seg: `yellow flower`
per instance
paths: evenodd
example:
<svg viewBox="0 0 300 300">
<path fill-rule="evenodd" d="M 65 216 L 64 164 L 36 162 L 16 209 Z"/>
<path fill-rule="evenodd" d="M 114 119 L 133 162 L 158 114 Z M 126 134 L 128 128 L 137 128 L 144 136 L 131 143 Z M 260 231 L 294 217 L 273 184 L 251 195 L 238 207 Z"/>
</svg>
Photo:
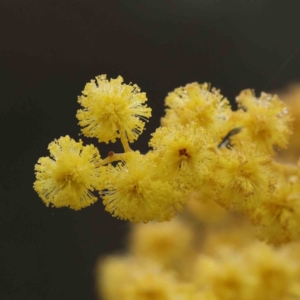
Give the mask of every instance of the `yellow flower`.
<svg viewBox="0 0 300 300">
<path fill-rule="evenodd" d="M 190 249 L 192 249 L 192 243 L 193 233 L 190 227 L 179 219 L 173 219 L 172 221 L 159 223 L 153 222 L 146 224 L 134 224 L 130 237 L 130 247 L 133 254 L 139 257 L 150 259 L 159 263 L 164 266 L 178 265 L 180 261 L 188 255 L 190 258 Z"/>
<path fill-rule="evenodd" d="M 273 191 L 274 185 L 274 181 L 270 170 L 271 164 L 271 160 L 270 156 L 256 150 L 256 145 L 248 141 L 244 141 L 236 145 L 236 147 L 230 150 L 226 148 L 220 149 L 219 158 L 215 172 L 216 186 L 218 190 L 216 201 L 221 205 L 228 209 L 231 208 L 235 209 L 250 210 L 255 208 L 257 204 L 261 202 L 267 195 Z"/>
<path fill-rule="evenodd" d="M 181 210 L 181 204 L 176 192 L 168 182 L 160 180 L 157 176 L 157 169 L 150 158 L 150 161 L 147 155 L 142 155 L 138 152 L 129 152 L 124 155 L 124 162 L 119 163 L 115 168 L 112 167 L 107 169 L 106 178 L 107 176 L 106 185 L 107 191 L 103 191 L 103 201 L 106 210 L 116 217 L 134 222 L 147 222 L 153 220 L 161 221 L 170 220 L 175 214 L 177 209 Z"/>
<path fill-rule="evenodd" d="M 137 259 L 131 256 L 110 256 L 102 260 L 100 260 L 98 264 L 97 281 L 98 288 L 101 296 L 108 300 L 173 300 L 188 299 L 183 297 L 181 289 L 179 288 L 180 282 L 177 281 L 173 273 L 163 269 L 157 264 L 152 261 L 142 260 Z"/>
<path fill-rule="evenodd" d="M 44 157 L 40 158 L 35 166 L 36 176 L 37 179 L 34 184 L 34 188 L 43 201 L 48 207 L 51 203 L 55 207 L 60 207 L 67 206 L 73 209 L 78 210 L 95 202 L 98 199 L 90 192 L 100 186 L 100 168 L 95 165 L 100 162 L 100 156 L 98 151 L 93 145 L 83 146 L 82 141 L 76 142 L 67 135 L 49 144 L 50 157 Z"/>
<path fill-rule="evenodd" d="M 206 128 L 218 144 L 224 136 L 232 129 L 228 121 L 232 113 L 229 101 L 220 94 L 219 90 L 212 88 L 211 90 L 208 83 L 200 84 L 195 82 L 186 85 L 186 86 L 177 88 L 173 92 L 169 93 L 165 101 L 166 106 L 169 107 L 166 111 L 166 115 L 162 120 L 162 125 L 167 126 L 178 123 L 182 125 L 185 125 L 193 121 L 199 126 Z"/>
<path fill-rule="evenodd" d="M 254 92 L 248 88 L 247 90 L 243 90 L 237 98 L 238 105 L 241 109 L 235 113 L 235 116 L 238 127 L 242 127 L 242 129 L 239 133 L 232 137 L 232 141 L 239 140 L 243 140 L 247 138 L 256 143 L 259 151 L 273 155 L 275 147 L 283 149 L 287 147 L 289 138 L 292 133 L 291 129 L 292 119 L 284 102 L 279 99 L 277 95 L 272 95 L 264 93 L 261 94 L 260 98 L 256 98 Z"/>
<path fill-rule="evenodd" d="M 230 300 L 236 299 L 243 300 L 254 300 L 251 294 L 254 294 L 251 275 L 247 271 L 247 266 L 238 252 L 232 251 L 225 248 L 220 248 L 220 253 L 223 249 L 221 256 L 217 258 L 203 255 L 199 256 L 195 263 L 195 281 L 201 290 L 210 291 L 215 295 L 215 299 Z"/>
<path fill-rule="evenodd" d="M 123 134 L 131 142 L 137 139 L 144 129 L 145 122 L 151 115 L 151 109 L 143 104 L 147 99 L 146 94 L 140 92 L 140 88 L 136 85 L 129 85 L 123 84 L 123 78 L 120 76 L 115 79 L 107 80 L 105 75 L 96 76 L 96 80 L 91 80 L 91 82 L 86 84 L 83 94 L 78 98 L 78 102 L 82 105 L 83 109 L 78 110 L 77 117 L 82 128 L 83 134 L 88 137 L 94 137 L 98 138 L 99 142 L 104 142 L 108 143 L 110 141 L 115 142 L 117 138 L 122 138 Z"/>
<path fill-rule="evenodd" d="M 149 143 L 150 146 L 154 148 L 154 152 L 157 153 L 160 158 L 160 163 L 161 173 L 167 178 L 177 181 L 182 188 L 190 190 L 198 187 L 202 184 L 204 179 L 208 179 L 212 174 L 212 172 L 216 159 L 215 143 L 210 135 L 205 129 L 200 127 L 195 123 L 190 123 L 185 126 L 179 125 L 171 125 L 167 127 L 161 127 L 157 129 Z"/>
<path fill-rule="evenodd" d="M 299 240 L 300 236 L 300 184 L 299 180 L 294 181 L 290 181 L 283 178 L 280 178 L 273 196 L 265 198 L 263 202 L 250 216 L 258 227 L 260 231 L 260 237 L 270 243 L 275 244 L 279 244 Z M 281 177 L 279 173 L 277 177 Z"/>
<path fill-rule="evenodd" d="M 281 248 L 277 249 L 262 243 L 255 243 L 244 251 L 244 262 L 247 263 L 249 271 L 248 272 L 252 273 L 255 280 L 255 295 L 254 299 L 262 299 L 266 300 L 281 299 L 297 299 L 299 295 L 295 294 L 294 286 L 298 286 L 298 293 L 299 291 L 299 280 L 296 273 L 299 269 L 299 262 L 290 258 Z"/>
</svg>

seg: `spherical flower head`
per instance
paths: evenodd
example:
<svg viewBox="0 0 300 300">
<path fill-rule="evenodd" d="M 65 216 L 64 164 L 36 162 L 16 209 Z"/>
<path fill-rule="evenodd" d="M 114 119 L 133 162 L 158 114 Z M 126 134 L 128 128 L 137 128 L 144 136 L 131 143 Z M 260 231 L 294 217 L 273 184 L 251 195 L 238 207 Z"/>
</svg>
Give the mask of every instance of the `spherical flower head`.
<svg viewBox="0 0 300 300">
<path fill-rule="evenodd" d="M 230 129 L 228 121 L 232 113 L 229 101 L 220 94 L 219 90 L 212 88 L 211 90 L 208 83 L 200 84 L 195 82 L 186 85 L 186 86 L 177 88 L 173 92 L 169 93 L 165 101 L 165 103 L 168 108 L 166 111 L 166 115 L 162 120 L 162 126 L 168 126 L 171 124 L 178 124 L 185 125 L 193 121 L 199 126 L 206 128 L 213 137 L 217 143 L 225 136 Z"/>
<path fill-rule="evenodd" d="M 256 211 L 249 216 L 253 219 L 253 223 L 259 228 L 259 237 L 271 244 L 281 244 L 299 240 L 300 236 L 300 205 L 299 201 L 300 197 L 300 181 L 289 181 L 284 178 L 280 178 L 280 174 L 278 174 L 278 180 L 276 189 L 272 197 L 265 198 L 262 204 L 257 207 Z"/>
<path fill-rule="evenodd" d="M 135 224 L 131 232 L 130 241 L 130 248 L 134 255 L 155 261 L 163 265 L 170 266 L 175 263 L 189 253 L 189 251 L 192 247 L 192 237 L 193 233 L 190 227 L 182 221 L 174 219 L 169 222 L 153 222 L 146 224 Z"/>
<path fill-rule="evenodd" d="M 179 125 L 171 125 L 167 127 L 161 127 L 157 129 L 149 143 L 149 144 L 160 157 L 160 166 L 165 177 L 171 180 L 178 180 L 181 186 L 185 186 L 188 188 L 193 189 L 200 185 L 203 180 L 208 178 L 212 175 L 212 171 L 216 160 L 216 146 L 210 134 L 205 129 L 200 127 L 195 123 L 190 123 L 185 126 Z"/>
<path fill-rule="evenodd" d="M 291 295 L 296 297 L 299 296 L 299 280 L 296 275 L 296 273 L 299 269 L 299 261 L 295 260 L 286 254 L 283 248 L 275 248 L 264 243 L 254 243 L 249 248 L 245 249 L 244 258 L 245 262 L 247 261 L 249 272 L 252 273 L 255 280 L 255 291 L 256 299 L 289 299 Z M 293 290 L 296 282 L 297 289 Z"/>
<path fill-rule="evenodd" d="M 178 283 L 173 276 L 173 274 L 163 270 L 160 267 L 154 266 L 146 268 L 142 268 L 139 264 L 139 268 L 133 272 L 132 277 L 131 284 L 126 287 L 125 292 L 125 297 L 122 299 L 129 300 L 148 300 L 152 299 L 161 300 L 171 300 L 177 298 L 176 291 Z M 180 296 L 177 297 L 180 299 Z"/>
<path fill-rule="evenodd" d="M 258 203 L 260 203 L 267 195 L 272 193 L 274 186 L 274 180 L 270 169 L 271 167 L 271 159 L 269 155 L 258 151 L 256 145 L 248 141 L 238 143 L 235 148 L 231 149 L 224 148 L 219 150 L 219 158 L 215 173 L 218 189 L 216 201 L 227 209 L 249 210 L 254 209 Z"/>
<path fill-rule="evenodd" d="M 181 297 L 180 291 L 178 291 L 178 286 L 180 282 L 177 281 L 174 274 L 161 268 L 162 267 L 152 261 L 137 259 L 134 257 L 128 256 L 122 257 L 112 256 L 100 261 L 98 265 L 99 270 L 97 275 L 98 279 L 98 287 L 101 294 L 105 299 L 140 300 L 161 300 L 188 299 Z"/>
<path fill-rule="evenodd" d="M 211 257 L 203 255 L 199 256 L 195 263 L 195 281 L 201 290 L 210 290 L 216 295 L 216 299 L 229 300 L 235 299 L 248 300 L 248 299 L 255 300 L 251 296 L 254 285 L 252 283 L 251 275 L 247 271 L 247 265 L 238 252 L 232 251 L 223 247 L 219 249 L 224 251 L 222 251 L 221 257 Z"/>
<path fill-rule="evenodd" d="M 116 167 L 108 168 L 106 175 L 106 191 L 103 192 L 103 201 L 106 210 L 116 217 L 134 222 L 146 222 L 154 220 L 162 221 L 169 220 L 174 217 L 177 208 L 179 211 L 182 207 L 176 191 L 173 190 L 171 185 L 166 181 L 157 178 L 157 168 L 148 155 L 142 155 L 138 152 L 129 152 L 124 154 L 124 161 L 119 163 Z"/>
<path fill-rule="evenodd" d="M 151 109 L 144 104 L 147 99 L 146 94 L 140 92 L 140 88 L 136 85 L 127 85 L 123 83 L 123 78 L 120 76 L 115 79 L 106 80 L 106 75 L 96 76 L 96 80 L 91 80 L 91 82 L 87 83 L 82 93 L 83 95 L 79 96 L 78 102 L 82 105 L 83 109 L 78 110 L 77 115 L 83 134 L 88 137 L 94 137 L 98 138 L 99 142 L 114 142 L 124 133 L 129 142 L 132 142 L 137 139 L 144 129 L 145 122 L 151 115 Z"/>
<path fill-rule="evenodd" d="M 78 210 L 93 203 L 98 199 L 91 193 L 95 188 L 99 188 L 100 184 L 100 176 L 101 174 L 100 167 L 95 166 L 100 162 L 100 156 L 98 150 L 92 145 L 83 146 L 82 141 L 76 142 L 67 135 L 49 144 L 50 157 L 44 157 L 40 158 L 35 166 L 36 176 L 36 180 L 33 187 L 48 207 L 51 203 L 55 207 L 60 207 L 67 206 L 73 209 Z"/>
<path fill-rule="evenodd" d="M 291 129 L 292 119 L 284 102 L 279 99 L 277 95 L 272 95 L 264 93 L 261 94 L 260 98 L 255 97 L 254 91 L 247 89 L 248 90 L 243 90 L 237 98 L 237 101 L 240 109 L 236 113 L 239 125 L 242 129 L 238 134 L 232 137 L 233 143 L 236 139 L 243 140 L 247 138 L 256 143 L 259 150 L 266 153 L 274 154 L 274 148 L 279 148 L 283 149 L 287 147 L 289 138 L 292 133 Z"/>
</svg>

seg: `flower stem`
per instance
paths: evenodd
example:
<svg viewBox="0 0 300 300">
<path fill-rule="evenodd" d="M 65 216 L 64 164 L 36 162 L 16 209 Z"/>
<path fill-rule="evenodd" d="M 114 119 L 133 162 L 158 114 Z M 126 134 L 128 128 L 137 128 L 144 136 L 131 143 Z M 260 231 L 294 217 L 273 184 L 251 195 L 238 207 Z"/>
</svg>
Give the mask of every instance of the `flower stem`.
<svg viewBox="0 0 300 300">
<path fill-rule="evenodd" d="M 123 153 L 115 153 L 112 151 L 110 151 L 107 157 L 100 162 L 94 165 L 96 166 L 96 167 L 105 165 L 112 162 L 122 160 L 123 155 L 125 154 Z"/>
<path fill-rule="evenodd" d="M 127 137 L 124 131 L 122 129 L 120 132 L 120 137 L 122 145 L 124 149 L 124 152 L 131 152 L 132 150 L 129 145 Z"/>
</svg>

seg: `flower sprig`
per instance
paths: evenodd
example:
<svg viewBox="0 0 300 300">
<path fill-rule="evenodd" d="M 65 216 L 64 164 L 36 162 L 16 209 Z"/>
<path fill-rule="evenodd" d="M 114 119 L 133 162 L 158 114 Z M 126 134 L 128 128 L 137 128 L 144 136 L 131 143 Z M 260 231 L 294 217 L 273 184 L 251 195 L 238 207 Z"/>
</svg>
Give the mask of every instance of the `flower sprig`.
<svg viewBox="0 0 300 300">
<path fill-rule="evenodd" d="M 35 167 L 36 177 L 34 188 L 47 206 L 61 207 L 65 206 L 77 210 L 90 205 L 98 199 L 95 192 L 102 198 L 105 209 L 115 217 L 133 222 L 164 221 L 172 219 L 194 193 L 204 195 L 229 210 L 243 211 L 261 231 L 261 236 L 269 242 L 279 243 L 294 240 L 300 237 L 300 211 L 299 198 L 300 166 L 290 168 L 275 161 L 274 156 L 278 149 L 287 147 L 292 121 L 288 108 L 277 96 L 264 93 L 257 99 L 252 90 L 243 90 L 237 98 L 238 110 L 232 111 L 229 102 L 217 89 L 211 88 L 209 84 L 192 83 L 174 90 L 166 98 L 166 115 L 162 120 L 162 125 L 152 135 L 149 145 L 152 149 L 145 155 L 131 149 L 130 143 L 134 142 L 143 131 L 147 120 L 151 115 L 151 109 L 146 104 L 147 98 L 137 85 L 125 84 L 121 76 L 108 80 L 105 75 L 100 75 L 86 85 L 78 101 L 81 106 L 76 115 L 83 134 L 87 137 L 95 137 L 100 142 L 113 143 L 119 140 L 123 146 L 124 153 L 117 153 L 110 151 L 107 157 L 102 159 L 97 148 L 92 145 L 83 145 L 82 141 L 76 142 L 68 136 L 60 138 L 49 144 L 50 157 L 41 157 Z M 274 220 L 274 213 L 278 217 L 278 222 Z"/>
</svg>

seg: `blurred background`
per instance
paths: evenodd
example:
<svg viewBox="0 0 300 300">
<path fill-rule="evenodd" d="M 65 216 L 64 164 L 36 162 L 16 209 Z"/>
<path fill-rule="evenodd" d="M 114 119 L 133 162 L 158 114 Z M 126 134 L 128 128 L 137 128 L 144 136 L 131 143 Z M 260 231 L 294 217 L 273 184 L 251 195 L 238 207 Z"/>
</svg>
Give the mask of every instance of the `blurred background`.
<svg viewBox="0 0 300 300">
<path fill-rule="evenodd" d="M 236 0 L 112 0 L 108 1 L 94 0 L 43 0 L 0 0 L 0 120 L 1 126 L 0 173 L 0 300 L 28 299 L 63 300 L 97 299 L 94 287 L 94 266 L 99 256 L 122 250 L 126 242 L 127 223 L 111 217 L 104 209 L 101 201 L 81 211 L 47 208 L 33 190 L 34 166 L 40 156 L 48 156 L 47 146 L 53 140 L 67 134 L 77 140 L 81 138 L 87 143 L 95 143 L 104 158 L 109 150 L 119 151 L 119 144 L 101 145 L 95 140 L 77 136 L 80 131 L 75 115 L 78 108 L 77 97 L 83 89 L 85 84 L 97 75 L 107 74 L 109 78 L 122 75 L 126 83 L 132 82 L 138 84 L 147 95 L 154 113 L 145 132 L 131 148 L 146 152 L 150 134 L 157 128 L 164 113 L 164 97 L 173 89 L 191 82 L 210 82 L 216 87 L 233 103 L 240 90 L 253 87 L 257 93 L 277 91 L 289 84 L 300 80 L 300 2 L 296 0 L 279 1 L 263 0 L 240 1 Z"/>
</svg>

